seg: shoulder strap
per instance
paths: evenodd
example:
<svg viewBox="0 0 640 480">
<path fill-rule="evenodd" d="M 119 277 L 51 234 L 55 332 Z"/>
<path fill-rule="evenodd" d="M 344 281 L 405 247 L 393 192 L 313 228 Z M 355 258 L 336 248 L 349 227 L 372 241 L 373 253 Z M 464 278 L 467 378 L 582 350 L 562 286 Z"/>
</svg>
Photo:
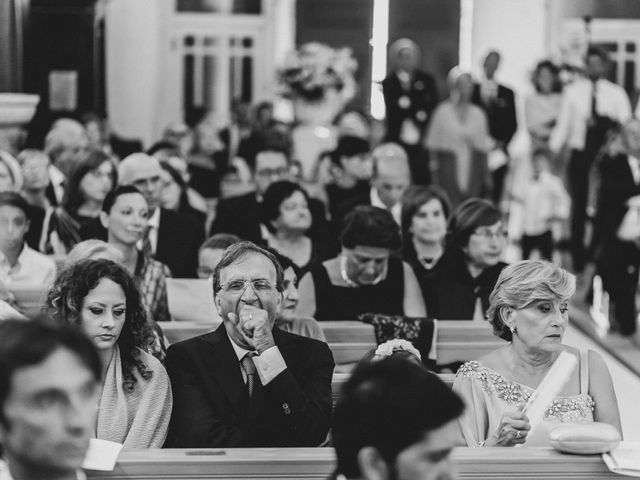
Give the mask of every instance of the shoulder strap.
<svg viewBox="0 0 640 480">
<path fill-rule="evenodd" d="M 588 350 L 580 350 L 580 394 L 588 394 L 589 390 L 589 361 Z"/>
</svg>

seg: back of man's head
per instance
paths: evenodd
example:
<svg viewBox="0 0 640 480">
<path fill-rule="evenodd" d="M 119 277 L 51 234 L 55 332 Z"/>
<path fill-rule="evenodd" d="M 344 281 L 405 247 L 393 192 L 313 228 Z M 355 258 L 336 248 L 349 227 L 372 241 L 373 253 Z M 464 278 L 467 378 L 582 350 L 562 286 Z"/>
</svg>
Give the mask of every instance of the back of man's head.
<svg viewBox="0 0 640 480">
<path fill-rule="evenodd" d="M 399 453 L 422 440 L 430 432 L 436 430 L 460 416 L 464 408 L 463 400 L 446 385 L 439 378 L 422 367 L 402 359 L 389 358 L 379 361 L 359 365 L 343 388 L 334 412 L 333 440 L 337 456 L 337 472 L 349 478 L 359 478 L 363 476 L 359 461 L 359 452 L 365 447 L 373 447 L 388 465 L 392 465 Z"/>
<path fill-rule="evenodd" d="M 374 178 L 392 171 L 397 174 L 405 174 L 409 177 L 410 173 L 408 157 L 404 149 L 399 145 L 395 143 L 384 143 L 375 148 L 372 153 L 373 159 L 373 174 Z"/>
</svg>

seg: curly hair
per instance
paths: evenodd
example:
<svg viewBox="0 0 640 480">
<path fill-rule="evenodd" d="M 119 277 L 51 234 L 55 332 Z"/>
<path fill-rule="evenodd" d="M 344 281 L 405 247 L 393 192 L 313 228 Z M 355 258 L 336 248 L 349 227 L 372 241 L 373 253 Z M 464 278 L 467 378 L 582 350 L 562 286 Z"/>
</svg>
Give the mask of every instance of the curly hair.
<svg viewBox="0 0 640 480">
<path fill-rule="evenodd" d="M 512 341 L 512 334 L 502 317 L 502 310 L 506 307 L 511 307 L 515 309 L 523 309 L 535 300 L 550 299 L 569 300 L 574 294 L 576 289 L 575 276 L 558 266 L 546 261 L 538 260 L 526 260 L 509 265 L 503 269 L 489 298 L 490 305 L 486 315 L 493 328 L 494 335 L 508 341 Z"/>
<path fill-rule="evenodd" d="M 91 290 L 95 289 L 102 279 L 108 279 L 121 286 L 126 298 L 126 309 L 124 325 L 117 341 L 122 360 L 123 378 L 123 388 L 128 392 L 132 392 L 137 382 L 134 373 L 134 367 L 144 380 L 149 380 L 153 373 L 142 361 L 138 349 L 147 351 L 154 340 L 153 332 L 149 327 L 139 291 L 133 279 L 123 267 L 109 260 L 101 259 L 88 259 L 69 266 L 60 272 L 47 295 L 42 311 L 54 320 L 62 324 L 68 323 L 80 327 L 82 322 L 81 315 L 84 300 Z"/>
</svg>

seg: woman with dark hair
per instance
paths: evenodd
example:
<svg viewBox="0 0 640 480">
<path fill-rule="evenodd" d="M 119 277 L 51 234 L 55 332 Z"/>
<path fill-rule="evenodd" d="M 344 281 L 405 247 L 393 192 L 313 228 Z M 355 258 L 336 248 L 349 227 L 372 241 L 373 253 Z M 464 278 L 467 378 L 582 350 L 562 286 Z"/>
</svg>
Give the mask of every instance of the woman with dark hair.
<svg viewBox="0 0 640 480">
<path fill-rule="evenodd" d="M 103 389 L 98 408 L 96 438 L 123 443 L 126 448 L 140 448 L 161 447 L 165 439 L 171 413 L 172 401 L 171 387 L 166 372 L 160 362 L 147 351 L 155 339 L 148 325 L 140 294 L 132 277 L 119 265 L 109 260 L 85 260 L 70 266 L 59 274 L 47 296 L 44 311 L 57 321 L 78 326 L 94 343 L 102 360 Z"/>
<path fill-rule="evenodd" d="M 279 181 L 271 184 L 266 191 L 259 207 L 262 224 L 266 226 L 270 234 L 267 239 L 267 245 L 292 260 L 303 273 L 311 269 L 322 260 L 319 246 L 315 244 L 307 234 L 312 225 L 312 218 L 309 208 L 309 197 L 305 190 L 298 184 L 290 181 Z"/>
<path fill-rule="evenodd" d="M 451 206 L 446 192 L 437 186 L 413 186 L 405 193 L 402 203 L 402 215 L 403 259 L 412 266 L 418 277 L 422 272 L 433 272 L 444 252 L 448 218 L 450 214 Z"/>
<path fill-rule="evenodd" d="M 165 264 L 153 259 L 144 251 L 144 247 L 139 249 L 139 243 L 145 236 L 148 220 L 148 206 L 145 198 L 136 187 L 129 185 L 118 187 L 107 195 L 103 204 L 100 218 L 103 226 L 108 230 L 108 243 L 116 247 L 122 254 L 122 264 L 131 275 L 135 278 L 142 295 L 143 304 L 147 309 L 152 320 L 159 322 L 171 320 L 168 308 L 166 284 L 166 278 L 171 277 L 171 272 Z"/>
<path fill-rule="evenodd" d="M 547 148 L 551 132 L 555 125 L 560 111 L 561 91 L 560 72 L 558 67 L 548 59 L 537 63 L 532 76 L 532 81 L 535 91 L 525 99 L 525 117 L 528 131 L 531 137 L 532 149 L 541 148 Z"/>
<path fill-rule="evenodd" d="M 481 199 L 469 199 L 456 208 L 449 222 L 449 231 L 447 241 L 447 248 L 435 275 L 431 276 L 423 288 L 428 313 L 431 317 L 443 320 L 483 320 L 489 305 L 489 296 L 501 271 L 507 265 L 501 259 L 506 243 L 506 232 L 501 212 L 490 201 Z"/>
<path fill-rule="evenodd" d="M 358 206 L 351 211 L 345 219 L 341 237 L 342 252 L 336 257 L 324 262 L 313 269 L 303 277 L 300 286 L 300 300 L 297 313 L 304 316 L 310 316 L 320 320 L 354 320 L 363 313 L 376 313 L 414 317 L 424 317 L 426 313 L 423 299 L 416 279 L 411 267 L 393 255 L 400 251 L 402 245 L 399 228 L 392 216 L 387 210 L 370 206 Z"/>
<path fill-rule="evenodd" d="M 68 182 L 64 204 L 65 210 L 81 227 L 87 223 L 99 217 L 103 202 L 106 196 L 117 184 L 117 173 L 110 156 L 99 150 L 91 150 L 73 169 Z"/>
<path fill-rule="evenodd" d="M 495 335 L 510 343 L 474 361 L 467 362 L 458 371 L 452 389 L 465 400 L 467 407 L 460 421 L 461 433 L 467 446 L 550 446 L 548 433 L 551 426 L 562 422 L 585 423 L 596 421 L 611 425 L 621 432 L 620 416 L 612 380 L 604 360 L 597 352 L 580 350 L 563 344 L 562 339 L 569 320 L 569 302 L 575 291 L 575 277 L 559 267 L 544 261 L 523 261 L 508 266 L 502 271 L 491 295 L 488 316 Z M 578 368 L 574 369 L 559 395 L 547 406 L 540 426 L 533 429 L 522 408 L 530 399 L 562 351 L 577 359 Z"/>
<path fill-rule="evenodd" d="M 189 201 L 188 190 L 188 186 L 183 177 L 172 165 L 165 161 L 161 161 L 160 165 L 162 169 L 161 177 L 162 183 L 161 204 L 163 208 L 175 211 L 189 215 L 199 222 L 204 225 L 206 218 L 206 213 L 193 207 Z"/>
</svg>

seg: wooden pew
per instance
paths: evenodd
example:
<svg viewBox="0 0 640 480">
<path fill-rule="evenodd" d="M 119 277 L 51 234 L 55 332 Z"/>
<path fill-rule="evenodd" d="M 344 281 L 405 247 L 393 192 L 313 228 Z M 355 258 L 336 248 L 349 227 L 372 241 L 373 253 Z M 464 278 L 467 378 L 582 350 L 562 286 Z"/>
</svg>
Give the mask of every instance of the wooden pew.
<svg viewBox="0 0 640 480">
<path fill-rule="evenodd" d="M 87 472 L 90 479 L 112 480 L 193 479 L 243 479 L 247 480 L 286 479 L 326 479 L 335 467 L 335 456 L 332 448 L 275 448 L 257 449 L 178 449 L 125 451 L 121 453 L 114 472 Z M 452 456 L 460 479 L 477 480 L 511 479 L 526 480 L 573 480 L 577 479 L 600 480 L 616 480 L 623 478 L 610 472 L 599 455 L 582 456 L 561 454 L 550 448 L 455 448 Z"/>
<path fill-rule="evenodd" d="M 436 347 L 439 364 L 446 364 L 456 361 L 466 361 L 476 359 L 504 345 L 504 341 L 494 336 L 490 324 L 482 322 L 460 321 L 439 321 Z M 331 322 L 320 322 L 330 347 L 337 365 L 356 364 L 365 353 L 376 346 L 373 326 L 355 321 L 335 321 Z M 179 341 L 211 331 L 216 328 L 217 324 L 207 324 L 187 322 L 168 322 L 161 325 L 171 344 Z"/>
</svg>

